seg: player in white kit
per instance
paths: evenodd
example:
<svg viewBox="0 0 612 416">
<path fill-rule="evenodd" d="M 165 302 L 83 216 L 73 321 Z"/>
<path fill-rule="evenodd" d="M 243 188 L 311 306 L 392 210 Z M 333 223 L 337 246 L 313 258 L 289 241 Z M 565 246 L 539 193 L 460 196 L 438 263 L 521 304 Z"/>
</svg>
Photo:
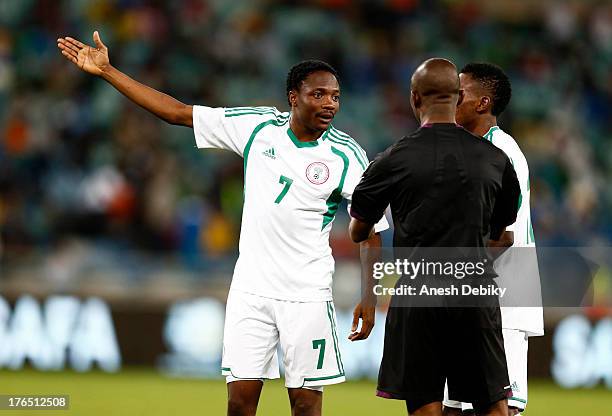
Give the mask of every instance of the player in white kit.
<svg viewBox="0 0 612 416">
<path fill-rule="evenodd" d="M 351 137 L 332 126 L 331 122 L 339 108 L 340 94 L 336 71 L 326 63 L 319 61 L 306 61 L 292 67 L 287 78 L 287 98 L 292 111 L 282 112 L 272 107 L 213 108 L 187 105 L 137 82 L 110 65 L 107 50 L 95 31 L 96 49 L 71 38 L 58 38 L 58 46 L 67 58 L 87 72 L 100 76 L 133 101 L 169 123 L 193 127 L 197 147 L 226 149 L 236 153 L 244 159 L 244 201 L 238 258 L 227 302 L 223 348 L 222 371 L 228 383 L 228 415 L 255 415 L 264 379 L 280 377 L 276 346 L 280 346 L 293 415 L 320 415 L 322 400 L 322 386 L 342 382 L 345 378 L 340 351 L 331 287 L 334 262 L 329 244 L 329 232 L 341 199 L 349 200 L 368 163 L 366 153 Z M 373 326 L 375 300 L 368 295 L 355 309 L 351 340 L 366 339 Z M 364 246 L 380 246 L 380 237 L 376 233 Z M 376 228 L 377 232 L 389 227 L 384 217 Z M 356 324 L 360 318 L 362 322 L 359 332 Z"/>
<path fill-rule="evenodd" d="M 530 213 L 530 196 L 529 171 L 526 159 L 515 140 L 497 126 L 497 118 L 505 109 L 511 98 L 511 86 L 508 78 L 501 68 L 488 63 L 473 63 L 465 66 L 460 72 L 460 83 L 465 95 L 457 109 L 456 118 L 458 124 L 489 141 L 506 153 L 513 165 L 520 184 L 521 192 L 516 222 L 505 229 L 507 233 L 513 233 L 513 246 L 522 248 L 502 255 L 496 262 L 496 269 L 504 267 L 503 263 L 511 262 L 510 256 L 520 255 L 522 261 L 527 260 L 534 263 L 521 269 L 530 271 L 527 282 L 521 288 L 521 292 L 536 299 L 540 299 L 540 284 L 537 272 L 537 261 L 534 250 L 524 248 L 535 248 L 535 243 Z M 527 364 L 528 336 L 543 336 L 543 312 L 540 306 L 513 307 L 501 307 L 504 343 L 512 396 L 507 399 L 511 415 L 517 415 L 525 409 L 527 402 Z M 471 404 L 458 402 L 444 397 L 445 415 L 459 415 L 472 409 Z M 500 279 L 504 278 L 504 273 L 500 273 Z M 507 276 L 508 280 L 517 276 Z M 518 250 L 524 250 L 519 255 Z"/>
</svg>

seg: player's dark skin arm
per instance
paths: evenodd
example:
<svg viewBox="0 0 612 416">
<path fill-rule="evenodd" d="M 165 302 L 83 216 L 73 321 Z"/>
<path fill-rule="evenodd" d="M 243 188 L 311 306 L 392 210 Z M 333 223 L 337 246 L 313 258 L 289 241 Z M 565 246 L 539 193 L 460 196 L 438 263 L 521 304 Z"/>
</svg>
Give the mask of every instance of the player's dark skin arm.
<svg viewBox="0 0 612 416">
<path fill-rule="evenodd" d="M 504 231 L 498 240 L 488 240 L 487 246 L 494 259 L 498 258 L 500 256 L 508 249 L 514 244 L 514 235 L 512 231 Z"/>
<path fill-rule="evenodd" d="M 374 326 L 377 300 L 373 290 L 375 280 L 372 275 L 373 267 L 374 263 L 379 262 L 381 258 L 380 248 L 381 246 L 381 238 L 379 233 L 373 233 L 367 240 L 360 242 L 360 254 L 362 281 L 361 285 L 362 295 L 361 301 L 357 304 L 353 312 L 353 319 L 351 333 L 348 338 L 352 341 L 364 340 L 368 338 Z M 358 325 L 360 318 L 362 322 L 360 330 L 357 332 Z"/>
<path fill-rule="evenodd" d="M 461 409 L 460 409 L 449 407 L 444 406 L 443 409 L 443 416 L 463 416 L 464 414 Z"/>
<path fill-rule="evenodd" d="M 374 224 L 370 224 L 362 221 L 352 217 L 349 226 L 349 234 L 352 241 L 356 243 L 360 243 L 370 238 L 373 232 Z"/>
<path fill-rule="evenodd" d="M 91 47 L 71 37 L 59 38 L 56 43 L 63 55 L 81 69 L 86 72 L 100 77 L 108 82 L 121 93 L 138 105 L 165 121 L 171 124 L 193 127 L 193 106 L 185 104 L 165 94 L 147 86 L 131 78 L 111 65 L 108 55 L 108 49 L 103 43 L 97 31 L 94 31 L 93 38 L 96 48 Z"/>
</svg>

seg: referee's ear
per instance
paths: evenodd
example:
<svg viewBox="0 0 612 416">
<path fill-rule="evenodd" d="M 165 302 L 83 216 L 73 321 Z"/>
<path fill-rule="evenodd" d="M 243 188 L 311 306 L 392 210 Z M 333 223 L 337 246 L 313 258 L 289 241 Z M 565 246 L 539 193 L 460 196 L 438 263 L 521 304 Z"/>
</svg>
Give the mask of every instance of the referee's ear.
<svg viewBox="0 0 612 416">
<path fill-rule="evenodd" d="M 411 101 L 414 108 L 418 108 L 420 107 L 422 102 L 421 97 L 416 91 L 412 90 L 411 93 Z"/>
</svg>

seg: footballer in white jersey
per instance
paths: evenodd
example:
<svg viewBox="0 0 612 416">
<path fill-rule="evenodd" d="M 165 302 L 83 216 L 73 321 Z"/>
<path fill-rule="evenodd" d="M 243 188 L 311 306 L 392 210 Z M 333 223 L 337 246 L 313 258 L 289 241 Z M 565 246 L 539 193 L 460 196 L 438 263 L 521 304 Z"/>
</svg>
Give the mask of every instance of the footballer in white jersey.
<svg viewBox="0 0 612 416">
<path fill-rule="evenodd" d="M 513 164 L 521 189 L 518 214 L 515 223 L 507 227 L 505 235 L 512 235 L 512 240 L 506 244 L 521 248 L 536 247 L 530 213 L 530 191 L 529 170 L 526 158 L 514 139 L 497 126 L 497 116 L 503 112 L 509 102 L 511 95 L 510 81 L 501 68 L 487 63 L 473 63 L 467 65 L 461 70 L 460 77 L 461 88 L 464 92 L 464 100 L 458 105 L 456 117 L 458 123 L 471 132 L 482 137 L 504 151 Z M 507 399 L 511 414 L 518 414 L 525 409 L 527 402 L 527 364 L 528 336 L 543 336 L 543 311 L 541 305 L 541 290 L 535 249 L 526 250 L 508 250 L 496 260 L 495 267 L 498 274 L 498 284 L 502 287 L 506 286 L 504 279 L 524 278 L 520 281 L 523 305 L 540 305 L 540 306 L 517 306 L 521 303 L 515 299 L 501 308 L 504 343 L 512 396 Z M 445 395 L 444 405 L 449 415 L 461 414 L 461 410 L 472 410 L 471 404 L 457 402 Z M 519 254 L 522 262 L 530 263 L 521 267 L 521 277 L 506 272 Z M 500 305 L 504 305 L 504 300 L 500 298 Z"/>
<path fill-rule="evenodd" d="M 331 289 L 334 262 L 329 244 L 329 235 L 334 217 L 343 198 L 349 200 L 368 163 L 366 154 L 352 138 L 330 125 L 316 141 L 300 142 L 288 124 L 292 114 L 268 107 L 215 108 L 194 106 L 193 114 L 196 143 L 199 148 L 218 148 L 232 150 L 243 157 L 245 174 L 244 199 L 240 240 L 240 254 L 235 267 L 226 314 L 222 371 L 230 380 L 243 379 L 279 378 L 274 356 L 277 340 L 283 350 L 290 349 L 295 357 L 284 356 L 287 388 L 296 388 L 331 384 L 344 380 L 344 374 L 338 345 Z M 259 297 L 260 307 L 244 307 Z M 259 317 L 253 317 L 270 305 L 277 305 Z M 284 305 L 298 305 L 299 312 L 294 313 Z M 377 227 L 377 231 L 388 228 L 384 219 Z M 312 347 L 318 340 L 322 347 Z"/>
<path fill-rule="evenodd" d="M 506 231 L 513 232 L 513 247 L 536 248 L 530 210 L 530 184 L 527 160 L 516 142 L 511 136 L 495 125 L 486 133 L 483 137 L 505 152 L 512 163 L 518 178 L 521 189 L 521 195 L 519 201 L 519 209 L 515 223 L 506 227 Z M 537 259 L 535 255 L 535 250 L 510 250 L 497 259 L 495 266 L 499 275 L 498 282 L 501 287 L 507 286 L 503 280 L 514 278 L 501 271 L 505 265 L 512 263 L 512 256 L 520 256 L 522 261 L 529 260 L 531 264 L 529 271 L 527 266 L 520 266 L 527 271 L 525 274 L 529 281 L 521 280 L 521 288 L 520 295 L 532 297 L 536 301 L 532 302 L 523 299 L 523 305 L 539 304 L 541 297 L 541 290 L 537 267 Z M 540 336 L 544 334 L 543 321 L 543 312 L 541 307 L 529 306 L 515 307 L 522 302 L 511 302 L 509 306 L 501 308 L 503 329 L 521 330 L 529 336 Z M 535 273 L 530 269 L 535 267 Z"/>
<path fill-rule="evenodd" d="M 196 143 L 199 148 L 217 148 L 230 150 L 243 157 L 245 174 L 244 201 L 240 239 L 240 253 L 233 276 L 232 289 L 270 298 L 301 302 L 323 302 L 332 300 L 331 286 L 334 263 L 329 242 L 329 233 L 340 202 L 344 199 L 350 200 L 353 191 L 368 163 L 366 153 L 351 137 L 330 125 L 317 140 L 302 142 L 296 138 L 289 125 L 291 114 L 269 107 L 214 108 L 194 106 L 193 114 Z"/>
<path fill-rule="evenodd" d="M 227 149 L 244 158 L 245 190 L 240 245 L 240 254 L 227 303 L 222 368 L 228 383 L 228 414 L 255 414 L 264 379 L 279 377 L 277 346 L 281 349 L 292 414 L 298 411 L 320 416 L 322 407 L 322 386 L 344 381 L 344 370 L 338 345 L 335 310 L 332 302 L 331 285 L 334 264 L 329 243 L 329 233 L 340 202 L 350 197 L 368 163 L 365 153 L 351 137 L 330 125 L 339 107 L 340 93 L 336 70 L 322 61 L 304 61 L 292 67 L 287 78 L 287 96 L 291 112 L 282 112 L 270 107 L 214 108 L 187 105 L 167 95 L 139 83 L 111 65 L 107 49 L 96 30 L 93 35 L 95 48 L 69 37 L 58 39 L 58 47 L 66 58 L 84 71 L 102 78 L 134 102 L 169 123 L 194 128 L 197 147 Z M 365 296 L 355 309 L 351 340 L 367 339 L 374 323 L 375 305 L 371 298 Z M 374 234 L 365 246 L 380 247 L 380 235 Z M 379 231 L 389 227 L 384 219 L 376 226 Z M 357 331 L 358 319 L 363 323 Z"/>
</svg>

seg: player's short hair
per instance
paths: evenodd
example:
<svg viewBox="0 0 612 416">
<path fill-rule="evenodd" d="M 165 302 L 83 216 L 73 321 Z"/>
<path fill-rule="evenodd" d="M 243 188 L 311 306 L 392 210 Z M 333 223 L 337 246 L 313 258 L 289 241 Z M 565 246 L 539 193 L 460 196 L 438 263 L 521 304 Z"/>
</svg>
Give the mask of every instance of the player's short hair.
<svg viewBox="0 0 612 416">
<path fill-rule="evenodd" d="M 300 62 L 291 67 L 287 75 L 286 84 L 286 93 L 288 99 L 291 89 L 299 90 L 302 82 L 312 73 L 319 71 L 324 71 L 330 73 L 339 79 L 337 71 L 328 63 L 318 60 L 307 60 Z"/>
<path fill-rule="evenodd" d="M 509 78 L 499 66 L 488 63 L 469 63 L 459 72 L 468 74 L 492 94 L 493 102 L 491 113 L 497 117 L 505 110 L 511 98 L 512 93 L 511 84 Z"/>
</svg>

